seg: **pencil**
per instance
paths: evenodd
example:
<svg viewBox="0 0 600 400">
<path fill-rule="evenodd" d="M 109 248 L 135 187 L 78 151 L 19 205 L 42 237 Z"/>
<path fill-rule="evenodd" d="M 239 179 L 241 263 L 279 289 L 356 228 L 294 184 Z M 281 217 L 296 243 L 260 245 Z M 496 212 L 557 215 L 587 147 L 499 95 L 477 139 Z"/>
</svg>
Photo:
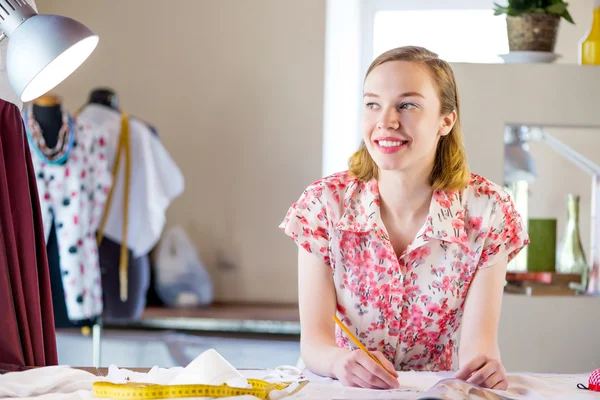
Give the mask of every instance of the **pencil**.
<svg viewBox="0 0 600 400">
<path fill-rule="evenodd" d="M 363 351 L 368 355 L 376 362 L 385 370 L 389 372 L 386 367 L 384 367 L 380 360 L 375 357 L 359 340 L 342 322 L 337 316 L 333 316 L 333 320 L 359 348 L 359 349 Z"/>
</svg>

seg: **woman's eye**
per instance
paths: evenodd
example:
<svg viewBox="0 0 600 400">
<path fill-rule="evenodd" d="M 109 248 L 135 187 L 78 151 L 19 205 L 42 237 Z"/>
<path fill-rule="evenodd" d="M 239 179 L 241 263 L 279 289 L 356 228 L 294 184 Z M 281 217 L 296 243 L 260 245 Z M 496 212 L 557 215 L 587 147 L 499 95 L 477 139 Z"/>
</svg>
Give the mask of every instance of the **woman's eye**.
<svg viewBox="0 0 600 400">
<path fill-rule="evenodd" d="M 417 108 L 417 105 L 414 103 L 403 103 L 398 106 L 399 109 L 412 109 Z"/>
<path fill-rule="evenodd" d="M 377 107 L 377 104 L 375 103 L 367 103 L 366 106 L 368 109 L 373 109 Z"/>
</svg>

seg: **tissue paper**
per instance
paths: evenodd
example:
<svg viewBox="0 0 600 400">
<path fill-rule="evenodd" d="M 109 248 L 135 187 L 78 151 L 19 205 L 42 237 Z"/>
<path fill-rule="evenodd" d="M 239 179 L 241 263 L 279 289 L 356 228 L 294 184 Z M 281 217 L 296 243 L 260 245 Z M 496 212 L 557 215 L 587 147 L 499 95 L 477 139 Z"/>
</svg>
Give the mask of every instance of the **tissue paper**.
<svg viewBox="0 0 600 400">
<path fill-rule="evenodd" d="M 165 385 L 180 385 L 197 384 L 219 386 L 226 384 L 231 387 L 248 389 L 252 387 L 244 376 L 214 349 L 209 349 L 201 354 L 189 363 L 186 367 L 162 368 L 155 366 L 147 373 L 140 373 L 125 369 L 121 369 L 114 365 L 110 365 L 105 380 L 109 382 L 118 384 L 127 383 L 141 383 Z"/>
<path fill-rule="evenodd" d="M 165 369 L 154 366 L 151 370 L 146 373 L 137 372 L 126 369 L 121 369 L 114 365 L 110 365 L 108 368 L 108 373 L 104 380 L 109 382 L 119 384 L 135 382 L 136 383 L 149 383 L 162 385 L 166 385 L 178 374 L 185 368 L 181 367 L 177 367 Z"/>
<path fill-rule="evenodd" d="M 193 384 L 202 384 L 219 386 L 226 383 L 229 387 L 242 388 L 250 388 L 251 386 L 246 378 L 214 349 L 209 349 L 197 357 L 191 362 L 169 382 L 170 385 Z"/>
</svg>

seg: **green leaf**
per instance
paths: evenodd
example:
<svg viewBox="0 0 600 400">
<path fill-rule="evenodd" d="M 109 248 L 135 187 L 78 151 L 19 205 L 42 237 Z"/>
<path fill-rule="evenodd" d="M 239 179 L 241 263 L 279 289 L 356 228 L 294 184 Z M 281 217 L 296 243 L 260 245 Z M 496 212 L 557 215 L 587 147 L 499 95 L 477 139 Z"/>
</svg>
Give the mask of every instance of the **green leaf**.
<svg viewBox="0 0 600 400">
<path fill-rule="evenodd" d="M 515 11 L 524 11 L 532 8 L 535 4 L 536 0 L 509 0 L 508 3 L 508 9 L 511 10 L 511 9 Z"/>
<path fill-rule="evenodd" d="M 525 13 L 524 11 L 512 10 L 509 9 L 507 12 L 507 15 L 510 16 L 519 16 Z"/>
<path fill-rule="evenodd" d="M 546 12 L 552 14 L 563 15 L 567 10 L 567 5 L 563 3 L 557 3 L 546 7 Z"/>
<path fill-rule="evenodd" d="M 565 11 L 562 15 L 563 18 L 572 24 L 575 24 L 573 19 L 572 18 L 572 17 L 568 11 L 569 10 L 565 10 Z"/>
<path fill-rule="evenodd" d="M 498 3 L 494 3 L 494 15 L 498 15 L 505 14 L 511 16 L 518 16 L 527 13 L 542 13 L 559 15 L 560 16 L 569 22 L 575 24 L 568 10 L 569 3 L 563 0 L 507 0 L 507 6 L 502 6 Z"/>
</svg>

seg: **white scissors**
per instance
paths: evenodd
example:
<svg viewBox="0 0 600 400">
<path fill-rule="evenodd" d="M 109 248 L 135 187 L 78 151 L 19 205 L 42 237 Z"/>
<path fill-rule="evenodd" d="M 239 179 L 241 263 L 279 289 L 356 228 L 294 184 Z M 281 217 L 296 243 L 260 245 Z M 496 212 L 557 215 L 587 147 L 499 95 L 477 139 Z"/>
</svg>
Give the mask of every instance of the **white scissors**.
<svg viewBox="0 0 600 400">
<path fill-rule="evenodd" d="M 290 382 L 301 382 L 307 380 L 302 370 L 294 366 L 288 365 L 283 365 L 277 367 L 264 377 L 262 378 L 265 380 L 272 380 Z"/>
</svg>

